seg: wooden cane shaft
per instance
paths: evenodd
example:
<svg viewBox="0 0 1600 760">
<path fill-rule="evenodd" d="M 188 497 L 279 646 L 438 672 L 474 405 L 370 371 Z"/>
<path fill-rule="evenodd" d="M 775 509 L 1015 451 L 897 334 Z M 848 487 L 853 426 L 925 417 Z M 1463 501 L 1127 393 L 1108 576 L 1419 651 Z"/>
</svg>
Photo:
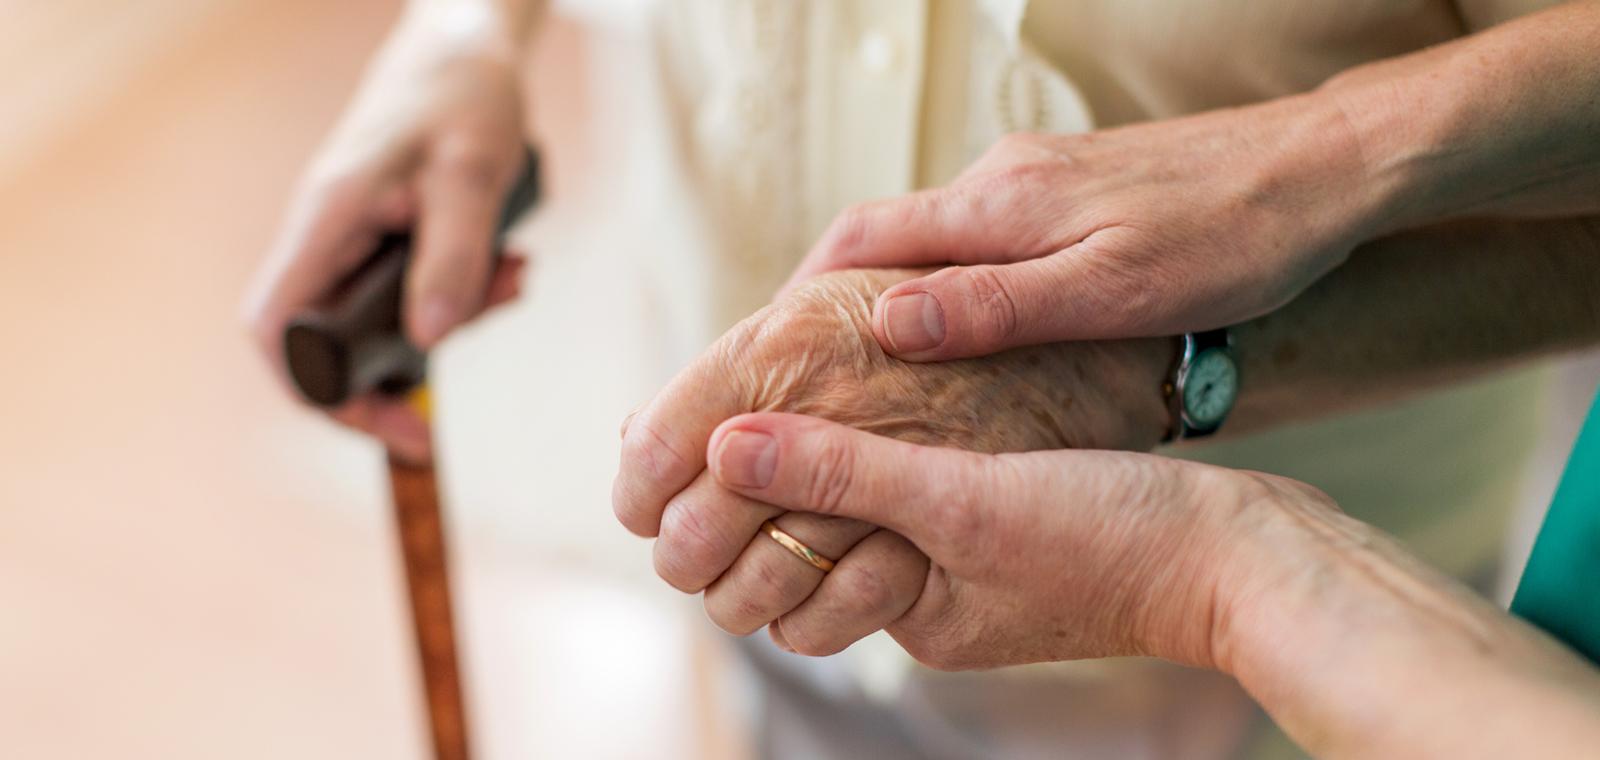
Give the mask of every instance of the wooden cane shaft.
<svg viewBox="0 0 1600 760">
<path fill-rule="evenodd" d="M 388 463 L 398 534 L 405 567 L 413 625 L 424 684 L 435 760 L 469 760 L 467 724 L 455 639 L 439 493 L 434 466 L 406 463 L 391 454 Z"/>
</svg>

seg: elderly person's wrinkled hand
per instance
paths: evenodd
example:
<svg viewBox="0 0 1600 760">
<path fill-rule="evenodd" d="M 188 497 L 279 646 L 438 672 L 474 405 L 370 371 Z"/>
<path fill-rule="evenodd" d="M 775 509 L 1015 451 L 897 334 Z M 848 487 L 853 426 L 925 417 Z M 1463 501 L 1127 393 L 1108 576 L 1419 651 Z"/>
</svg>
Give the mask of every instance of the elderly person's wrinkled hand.
<svg viewBox="0 0 1600 760">
<path fill-rule="evenodd" d="M 494 225 L 524 155 L 522 104 L 516 50 L 502 18 L 465 4 L 455 7 L 410 6 L 369 71 L 363 86 L 306 170 L 245 307 L 249 327 L 266 359 L 284 376 L 283 329 L 292 316 L 326 294 L 367 259 L 384 233 L 415 229 L 415 245 L 404 289 L 403 317 L 407 337 L 418 346 L 429 347 L 466 320 L 517 295 L 524 259 L 516 255 L 494 258 Z M 335 420 L 380 438 L 392 450 L 412 460 L 432 455 L 425 423 L 404 401 L 373 392 L 355 398 L 331 413 Z"/>
<path fill-rule="evenodd" d="M 704 473 L 706 445 L 718 423 L 747 411 L 785 411 L 812 415 L 901 440 L 990 452 L 1068 448 L 1148 449 L 1160 440 L 1169 422 L 1160 385 L 1172 361 L 1173 343 L 1164 339 L 1046 346 L 1024 349 L 982 359 L 929 364 L 905 363 L 884 353 L 872 336 L 869 319 L 874 298 L 886 288 L 917 273 L 902 271 L 854 271 L 819 277 L 738 325 L 673 380 L 669 386 L 625 423 L 621 467 L 613 490 L 616 515 L 633 533 L 657 537 L 654 550 L 657 572 L 674 587 L 689 593 L 704 591 L 707 613 L 721 628 L 742 636 L 777 620 L 773 634 L 808 654 L 836 651 L 895 620 L 918 599 L 926 579 L 926 559 L 899 535 L 860 522 L 784 512 L 728 492 Z M 766 519 L 838 564 L 827 574 L 801 561 L 759 530 Z"/>
</svg>

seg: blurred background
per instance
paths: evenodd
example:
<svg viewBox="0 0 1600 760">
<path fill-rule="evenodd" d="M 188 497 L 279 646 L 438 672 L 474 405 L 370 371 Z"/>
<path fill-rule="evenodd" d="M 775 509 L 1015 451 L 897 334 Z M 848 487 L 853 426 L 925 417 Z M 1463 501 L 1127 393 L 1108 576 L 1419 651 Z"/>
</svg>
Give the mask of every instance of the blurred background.
<svg viewBox="0 0 1600 760">
<path fill-rule="evenodd" d="M 22 758 L 424 758 L 425 729 L 379 450 L 298 408 L 272 383 L 236 314 L 247 279 L 271 237 L 296 174 L 338 112 L 401 3 L 397 0 L 0 0 L 0 496 L 0 755 Z M 581 295 L 625 290 L 628 271 L 620 251 L 649 237 L 594 222 L 617 204 L 649 204 L 649 198 L 595 190 L 617 151 L 594 136 L 629 118 L 624 107 L 588 97 L 601 69 L 628 66 L 625 24 L 611 2 L 561 5 L 535 49 L 532 113 L 553 195 L 538 217 L 516 234 L 536 259 L 526 298 L 453 339 L 438 357 L 436 387 L 466 668 L 478 747 L 484 757 L 743 757 L 748 751 L 739 683 L 695 605 L 653 580 L 646 546 L 613 524 L 608 495 L 618 421 L 661 382 L 633 299 Z M 1507 546 L 1513 578 L 1600 370 L 1593 358 L 1559 368 L 1544 441 Z M 536 378 L 547 394 L 517 393 Z"/>
<path fill-rule="evenodd" d="M 276 385 L 245 335 L 238 304 L 280 218 L 292 184 L 400 8 L 399 0 L 0 0 L 0 353 L 6 368 L 0 392 L 0 756 L 36 758 L 424 758 L 426 734 L 380 450 L 297 407 Z M 561 9 L 537 46 L 534 116 L 552 201 L 517 237 L 537 258 L 523 303 L 468 329 L 437 358 L 435 390 L 471 710 L 481 757 L 738 757 L 739 733 L 709 710 L 723 671 L 696 605 L 653 580 L 647 544 L 616 527 L 608 502 L 618 422 L 659 383 L 623 350 L 594 351 L 597 342 L 626 345 L 627 308 L 580 298 L 586 283 L 617 274 L 616 244 L 583 236 L 587 179 L 595 173 L 587 138 L 595 119 L 584 97 L 595 46 L 623 44 L 594 31 L 606 23 L 592 2 L 585 17 Z M 517 394 L 537 374 L 547 394 Z"/>
</svg>

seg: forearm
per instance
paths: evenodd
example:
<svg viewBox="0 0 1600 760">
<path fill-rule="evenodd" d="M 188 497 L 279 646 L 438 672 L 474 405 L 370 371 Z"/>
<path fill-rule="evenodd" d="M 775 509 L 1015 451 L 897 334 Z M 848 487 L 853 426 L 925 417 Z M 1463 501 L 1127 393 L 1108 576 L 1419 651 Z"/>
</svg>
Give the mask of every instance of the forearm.
<svg viewBox="0 0 1600 760">
<path fill-rule="evenodd" d="M 1318 757 L 1581 757 L 1600 743 L 1600 673 L 1558 644 L 1408 555 L 1394 540 L 1325 506 L 1287 501 L 1272 504 L 1246 548 L 1234 553 L 1234 579 L 1215 618 L 1222 622 L 1213 641 L 1217 667 L 1235 676 L 1290 735 Z"/>
<path fill-rule="evenodd" d="M 1555 8 L 1424 52 L 1352 69 L 1312 95 L 1339 103 L 1362 154 L 1371 215 L 1359 225 L 1375 232 L 1435 224 L 1361 245 L 1343 265 L 1275 314 L 1236 327 L 1245 392 L 1228 428 L 1237 431 L 1361 406 L 1490 371 L 1531 357 L 1600 343 L 1600 215 L 1600 94 L 1600 57 L 1594 56 L 1600 33 L 1600 2 L 1583 2 Z M 1567 216 L 1562 219 L 1436 222 L 1466 215 Z"/>
<path fill-rule="evenodd" d="M 1436 48 L 1352 69 L 1330 81 L 1315 94 L 1337 102 L 1360 147 L 1365 166 L 1365 191 L 1375 196 L 1365 228 L 1380 234 L 1467 215 L 1496 214 L 1567 216 L 1600 212 L 1600 92 L 1600 2 L 1578 2 L 1522 18 Z"/>
<path fill-rule="evenodd" d="M 1234 328 L 1243 388 L 1237 407 L 1224 431 L 1244 432 L 1292 420 L 1361 407 L 1474 376 L 1538 356 L 1600 343 L 1600 220 L 1462 222 L 1401 234 L 1363 246 L 1346 263 L 1283 309 Z"/>
</svg>

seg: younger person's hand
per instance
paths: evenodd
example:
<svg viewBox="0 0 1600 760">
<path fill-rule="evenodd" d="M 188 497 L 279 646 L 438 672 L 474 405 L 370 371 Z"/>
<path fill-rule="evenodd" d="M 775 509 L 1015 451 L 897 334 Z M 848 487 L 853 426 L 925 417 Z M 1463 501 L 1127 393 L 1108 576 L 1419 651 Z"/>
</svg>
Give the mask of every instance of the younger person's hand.
<svg viewBox="0 0 1600 760">
<path fill-rule="evenodd" d="M 793 275 L 792 285 L 827 270 L 959 264 L 895 286 L 879 296 L 873 315 L 873 331 L 885 350 L 907 361 L 931 361 L 984 355 L 1012 347 L 1050 342 L 1171 335 L 1234 324 L 1278 308 L 1345 259 L 1353 247 L 1375 233 L 1384 186 L 1367 178 L 1359 149 L 1338 108 L 1322 93 L 1314 93 L 1262 104 L 1082 134 L 1008 134 L 950 185 L 850 208 L 838 217 Z"/>
<path fill-rule="evenodd" d="M 765 508 L 787 508 L 822 518 L 861 520 L 903 536 L 928 557 L 927 581 L 914 605 L 885 628 L 914 658 L 939 669 L 966 669 L 1117 655 L 1152 655 L 1234 676 L 1285 730 L 1316 757 L 1579 757 L 1600 742 L 1600 672 L 1557 643 L 1411 556 L 1396 540 L 1344 515 L 1326 495 L 1295 481 L 1133 452 L 1059 451 L 994 455 L 914 445 L 798 414 L 756 413 L 728 419 L 712 435 L 706 456 L 717 483 Z M 812 622 L 819 631 L 855 624 L 840 615 Z M 1493 716 L 1467 731 L 1457 730 L 1469 716 Z"/>
<path fill-rule="evenodd" d="M 1230 613 L 1225 604 L 1241 579 L 1232 574 L 1255 543 L 1244 539 L 1262 497 L 1285 482 L 1151 455 L 1100 451 L 1047 451 L 999 455 L 915 445 L 807 416 L 758 412 L 732 418 L 716 428 L 706 452 L 716 483 L 762 504 L 835 518 L 852 518 L 898 532 L 928 556 L 932 567 L 916 604 L 886 628 L 916 659 L 939 669 L 966 669 L 1107 656 L 1157 655 L 1196 665 L 1212 664 L 1213 628 L 1198 624 Z"/>
</svg>

